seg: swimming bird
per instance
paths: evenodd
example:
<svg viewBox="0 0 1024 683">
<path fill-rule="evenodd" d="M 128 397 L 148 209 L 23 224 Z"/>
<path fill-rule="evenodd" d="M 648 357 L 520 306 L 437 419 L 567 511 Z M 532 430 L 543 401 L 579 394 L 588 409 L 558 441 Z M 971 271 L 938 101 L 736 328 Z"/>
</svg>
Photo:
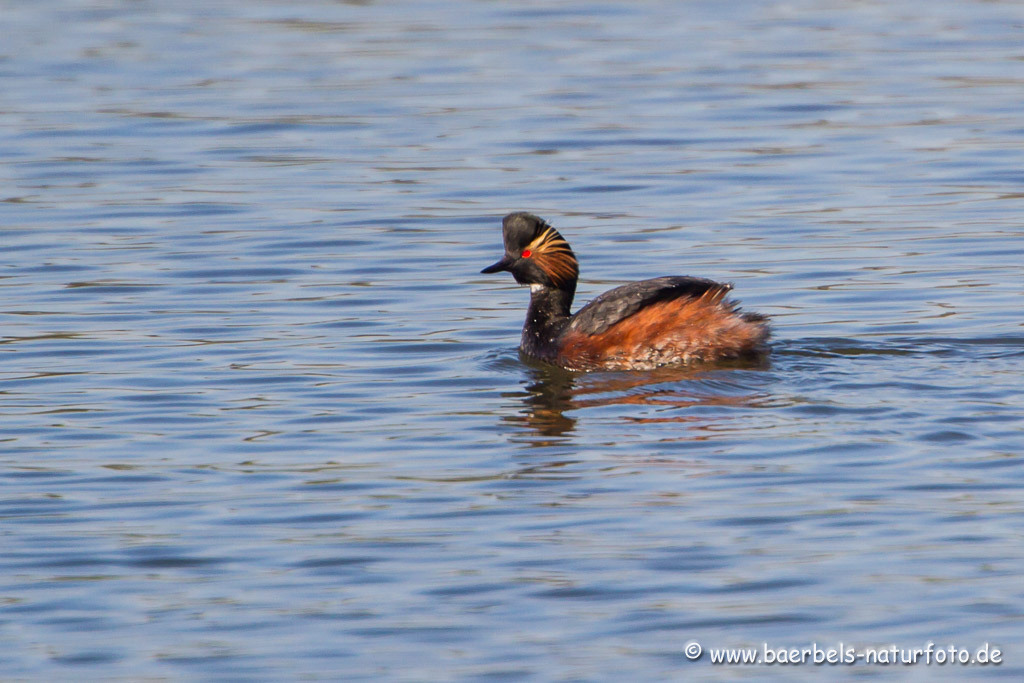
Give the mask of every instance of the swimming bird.
<svg viewBox="0 0 1024 683">
<path fill-rule="evenodd" d="M 764 354 L 770 331 L 765 315 L 740 311 L 737 303 L 726 297 L 733 285 L 689 276 L 669 276 L 634 282 L 607 291 L 574 314 L 570 312 L 580 272 L 577 258 L 565 238 L 543 219 L 529 212 L 515 212 L 503 217 L 504 258 L 480 271 L 486 273 L 509 271 L 518 283 L 530 285 L 531 297 L 519 347 L 526 356 L 571 370 L 650 370 L 664 365 L 754 357 Z"/>
</svg>

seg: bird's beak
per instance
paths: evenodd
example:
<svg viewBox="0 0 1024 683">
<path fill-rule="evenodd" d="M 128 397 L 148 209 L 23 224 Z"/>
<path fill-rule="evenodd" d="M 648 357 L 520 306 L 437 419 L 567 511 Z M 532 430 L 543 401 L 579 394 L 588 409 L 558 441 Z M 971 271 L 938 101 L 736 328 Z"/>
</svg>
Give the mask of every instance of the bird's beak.
<svg viewBox="0 0 1024 683">
<path fill-rule="evenodd" d="M 493 273 L 501 271 L 509 271 L 515 260 L 509 256 L 505 256 L 503 259 L 483 269 L 480 273 Z"/>
</svg>

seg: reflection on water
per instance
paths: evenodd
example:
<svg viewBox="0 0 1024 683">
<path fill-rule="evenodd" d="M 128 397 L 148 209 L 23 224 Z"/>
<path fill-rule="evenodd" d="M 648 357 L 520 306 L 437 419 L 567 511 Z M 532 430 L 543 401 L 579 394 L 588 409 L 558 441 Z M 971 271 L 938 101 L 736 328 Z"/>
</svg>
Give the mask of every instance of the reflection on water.
<svg viewBox="0 0 1024 683">
<path fill-rule="evenodd" d="M 767 399 L 767 394 L 755 391 L 745 392 L 723 380 L 728 368 L 756 370 L 769 368 L 768 359 L 685 367 L 667 367 L 648 372 L 610 372 L 578 373 L 523 358 L 529 382 L 525 388 L 527 395 L 521 399 L 526 408 L 522 414 L 502 416 L 502 420 L 510 424 L 527 427 L 541 437 L 563 437 L 575 431 L 577 420 L 571 413 L 596 408 L 633 405 L 651 407 L 657 412 L 657 416 L 630 416 L 620 411 L 618 418 L 640 424 L 660 422 L 693 423 L 690 430 L 699 430 L 703 421 L 716 418 L 694 416 L 689 409 L 696 407 L 733 406 L 753 406 Z M 538 446 L 550 445 L 549 441 L 540 440 L 531 442 Z M 510 398 L 522 396 L 517 393 L 505 395 Z M 691 439 L 703 438 L 695 433 Z"/>
</svg>

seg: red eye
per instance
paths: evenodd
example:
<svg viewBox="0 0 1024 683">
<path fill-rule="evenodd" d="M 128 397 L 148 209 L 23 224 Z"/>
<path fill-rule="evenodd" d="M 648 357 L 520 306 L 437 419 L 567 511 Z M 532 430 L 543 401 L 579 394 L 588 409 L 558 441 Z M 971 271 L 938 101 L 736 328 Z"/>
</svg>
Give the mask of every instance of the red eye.
<svg viewBox="0 0 1024 683">
<path fill-rule="evenodd" d="M 531 250 L 530 249 L 526 249 L 522 252 L 521 257 L 524 258 L 529 258 L 532 254 Z"/>
</svg>

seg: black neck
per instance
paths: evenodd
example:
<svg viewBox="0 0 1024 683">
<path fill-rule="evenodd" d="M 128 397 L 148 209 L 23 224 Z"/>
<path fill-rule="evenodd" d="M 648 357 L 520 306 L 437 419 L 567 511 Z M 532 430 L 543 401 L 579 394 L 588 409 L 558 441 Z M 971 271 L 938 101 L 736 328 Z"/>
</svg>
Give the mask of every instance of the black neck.
<svg viewBox="0 0 1024 683">
<path fill-rule="evenodd" d="M 552 360 L 557 350 L 556 340 L 564 330 L 570 318 L 570 310 L 574 296 L 575 286 L 571 289 L 560 289 L 536 285 L 531 285 L 531 298 L 521 340 L 521 349 L 529 355 L 544 360 Z"/>
</svg>

